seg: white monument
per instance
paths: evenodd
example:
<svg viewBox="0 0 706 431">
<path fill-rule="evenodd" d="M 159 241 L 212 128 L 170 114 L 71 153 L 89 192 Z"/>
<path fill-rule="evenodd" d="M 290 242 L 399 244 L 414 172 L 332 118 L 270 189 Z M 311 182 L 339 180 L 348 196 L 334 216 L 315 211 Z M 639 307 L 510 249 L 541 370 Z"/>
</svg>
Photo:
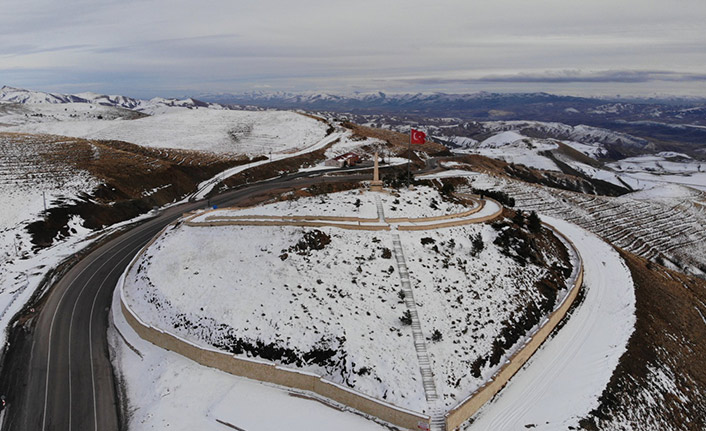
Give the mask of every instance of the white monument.
<svg viewBox="0 0 706 431">
<path fill-rule="evenodd" d="M 382 192 L 383 182 L 379 178 L 378 155 L 377 151 L 374 156 L 374 166 L 373 179 L 371 183 L 370 190 L 373 191 Z"/>
</svg>

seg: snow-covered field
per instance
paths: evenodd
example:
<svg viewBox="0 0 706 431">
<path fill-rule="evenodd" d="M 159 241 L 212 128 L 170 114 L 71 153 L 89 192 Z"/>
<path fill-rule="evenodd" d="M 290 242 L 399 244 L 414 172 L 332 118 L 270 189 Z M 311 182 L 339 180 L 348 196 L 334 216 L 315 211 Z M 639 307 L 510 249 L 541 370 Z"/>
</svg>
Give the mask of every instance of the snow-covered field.
<svg viewBox="0 0 706 431">
<path fill-rule="evenodd" d="M 570 223 L 542 216 L 573 241 L 584 260 L 584 272 L 585 298 L 562 329 L 538 351 L 508 384 L 498 396 L 481 410 L 472 424 L 465 426 L 469 430 L 520 430 L 529 428 L 539 430 L 565 430 L 578 425 L 578 421 L 598 405 L 598 398 L 607 384 L 625 349 L 635 324 L 635 302 L 634 289 L 630 272 L 618 254 L 612 247 L 588 232 Z"/>
<path fill-rule="evenodd" d="M 460 213 L 468 210 L 468 207 L 443 199 L 435 189 L 425 186 L 419 186 L 414 191 L 406 190 L 400 190 L 394 193 L 366 193 L 361 190 L 348 191 L 329 195 L 321 195 L 315 198 L 291 199 L 276 203 L 242 209 L 220 209 L 217 213 L 218 218 L 225 218 L 233 216 L 250 216 L 254 215 L 271 216 L 313 216 L 356 217 L 368 219 L 378 219 L 376 199 L 379 198 L 383 206 L 385 218 L 405 217 L 412 218 L 430 217 Z M 194 221 L 203 221 L 208 217 L 208 213 L 204 216 L 195 217 Z"/>
<path fill-rule="evenodd" d="M 636 189 L 650 188 L 663 183 L 681 184 L 701 190 L 706 191 L 706 162 L 695 160 L 683 154 L 670 152 L 664 152 L 656 154 L 627 158 L 607 165 L 613 169 L 622 173 L 621 178 L 644 184 L 642 187 L 636 187 Z"/>
<path fill-rule="evenodd" d="M 309 236 L 312 230 L 286 226 L 239 226 L 193 227 L 181 225 L 168 229 L 143 255 L 126 277 L 125 297 L 130 307 L 148 324 L 171 331 L 202 346 L 214 346 L 244 355 L 266 357 L 261 348 L 249 347 L 259 344 L 290 353 L 268 357 L 278 363 L 304 369 L 396 405 L 421 412 L 429 412 L 410 328 L 400 321 L 407 308 L 400 295 L 401 282 L 393 255 L 391 232 L 346 231 L 330 227 L 319 229 L 319 237 Z M 442 338 L 428 342 L 437 383 L 444 407 L 450 407 L 475 390 L 503 361 L 479 364 L 479 375 L 471 376 L 467 371 L 472 362 L 489 355 L 507 320 L 519 319 L 525 303 L 541 303 L 540 292 L 533 287 L 548 272 L 532 263 L 522 265 L 502 252 L 492 243 L 499 233 L 485 224 L 422 232 L 400 232 L 420 317 L 427 338 L 438 329 Z M 217 211 L 231 215 L 293 215 L 300 206 L 302 215 L 342 215 L 357 216 L 355 203 L 359 197 L 367 215 L 372 215 L 372 193 L 345 192 L 246 209 Z M 422 187 L 396 196 L 379 194 L 386 216 L 394 206 L 402 216 L 419 217 L 461 212 L 466 207 L 446 202 L 431 188 Z M 332 355 L 324 361 L 309 360 L 311 352 L 331 349 Z M 550 264 L 559 263 L 554 250 L 543 251 Z M 486 245 L 481 251 L 472 242 L 478 237 Z"/>
<path fill-rule="evenodd" d="M 194 342 L 230 349 L 235 338 L 255 344 L 259 341 L 293 351 L 300 358 L 317 349 L 333 349 L 337 354 L 325 364 L 301 363 L 302 368 L 396 405 L 421 411 L 426 405 L 411 333 L 398 322 L 405 308 L 396 298 L 399 284 L 393 260 L 381 257 L 386 245 L 379 233 L 338 231 L 332 228 L 320 230 L 331 236 L 331 244 L 306 256 L 289 250 L 301 240 L 305 230 L 292 227 L 239 227 L 189 228 L 182 227 L 167 231 L 147 252 L 127 278 L 125 297 L 138 316 L 153 326 L 170 330 Z M 290 364 L 287 359 L 278 363 Z"/>
<path fill-rule="evenodd" d="M 120 313 L 112 313 L 108 337 L 111 348 L 114 367 L 120 379 L 125 385 L 130 413 L 127 426 L 132 431 L 163 429 L 184 429 L 210 431 L 221 431 L 228 428 L 218 421 L 225 422 L 249 431 L 279 431 L 285 429 L 296 431 L 311 430 L 314 423 L 318 429 L 334 429 L 344 431 L 381 431 L 389 429 L 357 415 L 335 410 L 316 401 L 306 400 L 289 395 L 289 391 L 270 385 L 234 376 L 212 368 L 202 366 L 176 353 L 161 349 L 142 339 L 136 334 Z M 111 310 L 120 310 L 119 293 L 116 289 Z"/>
<path fill-rule="evenodd" d="M 679 153 L 664 152 L 652 155 L 646 155 L 627 158 L 608 164 L 617 170 L 625 172 L 649 172 L 657 174 L 687 174 L 701 172 L 706 172 L 706 162 L 691 159 L 690 157 Z"/>
<path fill-rule="evenodd" d="M 291 199 L 271 204 L 240 209 L 229 209 L 225 208 L 218 211 L 218 217 L 257 215 L 270 216 L 311 216 L 354 217 L 369 219 L 378 219 L 376 203 L 371 194 L 363 193 L 359 190 L 354 190 L 340 193 L 333 200 L 327 195 L 322 195 L 316 199 Z M 196 221 L 203 220 L 205 217 L 197 217 Z"/>
<path fill-rule="evenodd" d="M 546 275 L 546 269 L 533 264 L 521 266 L 500 252 L 499 248 L 492 244 L 498 233 L 487 224 L 458 227 L 431 232 L 411 232 L 400 235 L 414 289 L 414 298 L 420 306 L 418 310 L 427 338 L 437 329 L 443 335 L 441 340 L 427 343 L 436 380 L 437 391 L 443 398 L 443 406 L 450 408 L 467 397 L 498 370 L 504 359 L 493 365 L 488 364 L 480 368 L 481 372 L 475 376 L 470 372 L 473 362 L 480 358 L 488 358 L 507 321 L 517 325 L 528 303 L 541 303 L 543 298 L 534 285 Z M 473 253 L 472 237 L 480 235 L 487 247 L 477 253 Z M 436 243 L 424 245 L 425 238 L 433 238 Z M 565 289 L 559 293 L 560 299 L 569 291 Z M 556 251 L 546 250 L 547 256 L 552 256 Z M 563 265 L 556 257 L 552 263 Z M 523 344 L 520 340 L 515 346 Z"/>
<path fill-rule="evenodd" d="M 133 120 L 89 121 L 60 121 L 33 123 L 7 128 L 8 131 L 50 134 L 94 139 L 119 140 L 149 147 L 160 147 L 203 151 L 224 154 L 245 154 L 250 155 L 276 153 L 285 153 L 306 148 L 321 140 L 326 134 L 326 124 L 311 118 L 289 111 L 243 111 L 206 109 L 180 110 Z"/>
<path fill-rule="evenodd" d="M 414 218 L 432 217 L 460 213 L 469 209 L 462 205 L 448 201 L 442 198 L 437 191 L 429 187 L 417 187 L 415 191 L 401 190 L 396 194 L 379 194 L 379 196 L 384 208 L 384 214 L 386 218 L 397 218 L 401 217 Z"/>
</svg>

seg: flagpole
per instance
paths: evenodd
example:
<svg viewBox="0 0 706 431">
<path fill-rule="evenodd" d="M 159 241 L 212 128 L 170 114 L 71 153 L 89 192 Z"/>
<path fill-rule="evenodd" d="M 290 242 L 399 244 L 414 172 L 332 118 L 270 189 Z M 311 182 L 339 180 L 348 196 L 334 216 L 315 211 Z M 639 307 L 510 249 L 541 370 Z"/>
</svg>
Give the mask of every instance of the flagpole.
<svg viewBox="0 0 706 431">
<path fill-rule="evenodd" d="M 407 186 L 410 187 L 411 183 L 410 165 L 411 159 L 411 151 L 412 133 L 412 129 L 410 129 L 409 137 L 408 150 L 408 161 L 407 166 L 408 182 Z"/>
</svg>

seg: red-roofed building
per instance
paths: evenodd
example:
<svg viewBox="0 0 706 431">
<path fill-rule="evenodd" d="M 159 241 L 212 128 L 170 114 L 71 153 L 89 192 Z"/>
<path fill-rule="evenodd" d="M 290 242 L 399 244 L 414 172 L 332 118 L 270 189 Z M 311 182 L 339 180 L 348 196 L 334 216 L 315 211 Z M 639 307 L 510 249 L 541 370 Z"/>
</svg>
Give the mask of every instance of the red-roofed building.
<svg viewBox="0 0 706 431">
<path fill-rule="evenodd" d="M 355 153 L 349 152 L 344 154 L 343 154 L 331 159 L 325 161 L 325 165 L 335 167 L 348 167 L 360 163 L 361 160 L 359 155 Z"/>
</svg>

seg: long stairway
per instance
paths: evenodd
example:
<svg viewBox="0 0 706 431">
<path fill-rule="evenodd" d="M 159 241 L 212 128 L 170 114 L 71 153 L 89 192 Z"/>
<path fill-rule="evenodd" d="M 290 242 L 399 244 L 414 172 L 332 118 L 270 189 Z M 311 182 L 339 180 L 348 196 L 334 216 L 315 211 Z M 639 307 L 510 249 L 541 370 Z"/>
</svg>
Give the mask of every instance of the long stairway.
<svg viewBox="0 0 706 431">
<path fill-rule="evenodd" d="M 405 296 L 404 301 L 411 315 L 413 336 L 415 347 L 417 353 L 424 390 L 427 401 L 434 401 L 438 399 L 438 395 L 436 389 L 429 356 L 426 347 L 426 343 L 419 319 L 418 314 L 411 287 L 409 275 L 399 236 L 396 232 L 393 235 L 393 242 L 394 250 L 401 281 L 401 286 Z"/>
<path fill-rule="evenodd" d="M 379 222 L 383 223 L 385 222 L 384 211 L 382 203 L 380 196 L 376 194 L 375 197 L 377 211 Z"/>
<path fill-rule="evenodd" d="M 396 231 L 393 234 L 393 243 L 394 253 L 400 278 L 402 291 L 405 293 L 404 301 L 407 308 L 411 313 L 413 338 L 420 368 L 421 377 L 426 399 L 430 404 L 434 404 L 439 399 L 437 392 L 433 373 L 431 369 L 431 363 L 426 346 L 426 340 L 423 333 L 409 277 L 409 273 L 403 251 L 399 235 Z M 430 413 L 431 419 L 431 426 L 430 431 L 445 431 L 445 409 L 437 407 L 433 407 Z M 384 210 L 380 197 L 376 195 L 376 203 L 379 221 L 385 223 Z"/>
</svg>

